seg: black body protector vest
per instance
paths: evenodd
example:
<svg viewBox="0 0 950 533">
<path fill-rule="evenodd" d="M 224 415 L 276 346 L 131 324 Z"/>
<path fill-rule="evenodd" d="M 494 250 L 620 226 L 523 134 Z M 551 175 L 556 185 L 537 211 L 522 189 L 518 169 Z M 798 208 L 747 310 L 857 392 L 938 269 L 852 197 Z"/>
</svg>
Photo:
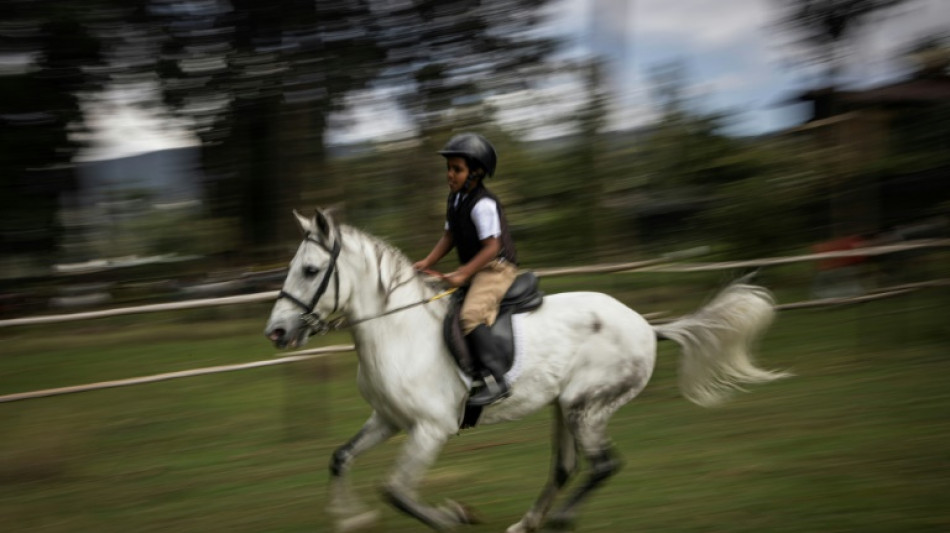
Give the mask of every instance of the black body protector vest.
<svg viewBox="0 0 950 533">
<path fill-rule="evenodd" d="M 455 199 L 456 193 L 450 193 L 448 198 L 447 219 L 461 265 L 467 263 L 481 250 L 482 245 L 478 235 L 477 228 L 471 216 L 473 208 L 479 200 L 486 197 L 495 201 L 500 221 L 501 234 L 499 238 L 501 246 L 498 256 L 517 266 L 517 256 L 515 248 L 501 204 L 496 197 L 480 183 L 475 189 L 471 191 L 455 206 Z"/>
</svg>

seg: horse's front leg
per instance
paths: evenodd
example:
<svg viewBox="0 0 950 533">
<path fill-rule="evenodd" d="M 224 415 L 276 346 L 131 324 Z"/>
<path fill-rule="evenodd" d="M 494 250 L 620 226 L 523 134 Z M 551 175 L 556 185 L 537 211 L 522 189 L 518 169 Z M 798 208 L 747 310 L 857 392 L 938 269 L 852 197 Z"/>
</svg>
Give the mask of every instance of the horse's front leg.
<svg viewBox="0 0 950 533">
<path fill-rule="evenodd" d="M 437 508 L 424 504 L 418 497 L 417 488 L 426 472 L 434 462 L 449 436 L 449 432 L 433 425 L 421 423 L 408 432 L 408 438 L 398 459 L 396 467 L 389 480 L 383 488 L 383 496 L 397 509 L 419 520 L 437 531 L 447 531 L 462 523 L 474 523 L 474 520 L 463 506 L 449 500 L 447 507 Z"/>
<path fill-rule="evenodd" d="M 337 531 L 347 531 L 360 528 L 370 524 L 376 520 L 378 512 L 370 510 L 353 494 L 346 474 L 356 456 L 383 442 L 399 431 L 374 412 L 357 434 L 333 453 L 330 465 L 330 498 L 328 510 L 335 518 Z"/>
</svg>

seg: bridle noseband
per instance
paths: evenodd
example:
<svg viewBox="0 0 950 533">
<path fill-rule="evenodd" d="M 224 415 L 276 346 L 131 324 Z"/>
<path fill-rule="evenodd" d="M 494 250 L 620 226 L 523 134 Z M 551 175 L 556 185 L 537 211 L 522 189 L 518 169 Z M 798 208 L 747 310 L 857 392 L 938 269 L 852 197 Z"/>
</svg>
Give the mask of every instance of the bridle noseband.
<svg viewBox="0 0 950 533">
<path fill-rule="evenodd" d="M 305 240 L 315 243 L 330 254 L 330 259 L 319 286 L 308 304 L 301 299 L 281 289 L 277 299 L 286 298 L 304 310 L 300 317 L 301 321 L 313 332 L 319 334 L 329 330 L 331 325 L 324 321 L 315 311 L 315 307 L 328 288 L 331 276 L 334 281 L 335 292 L 334 297 L 334 307 L 330 314 L 335 313 L 339 307 L 339 277 L 336 267 L 336 263 L 340 253 L 341 245 L 340 235 L 337 231 L 332 248 L 328 248 L 325 244 L 308 234 Z"/>
</svg>

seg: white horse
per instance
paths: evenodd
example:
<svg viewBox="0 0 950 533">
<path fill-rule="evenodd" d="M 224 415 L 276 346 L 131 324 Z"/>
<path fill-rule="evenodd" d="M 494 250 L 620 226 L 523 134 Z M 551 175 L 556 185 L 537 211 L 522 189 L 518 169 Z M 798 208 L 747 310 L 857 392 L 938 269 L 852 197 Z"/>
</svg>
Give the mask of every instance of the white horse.
<svg viewBox="0 0 950 533">
<path fill-rule="evenodd" d="M 450 436 L 457 434 L 469 387 L 450 354 L 442 334 L 445 299 L 418 306 L 438 293 L 396 248 L 350 226 L 338 225 L 320 209 L 311 219 L 294 213 L 306 236 L 290 264 L 287 278 L 266 327 L 265 335 L 281 348 L 301 346 L 313 331 L 325 326 L 324 318 L 339 312 L 350 322 L 359 360 L 358 389 L 374 410 L 362 429 L 332 455 L 329 509 L 341 530 L 362 526 L 377 518 L 350 491 L 346 475 L 355 457 L 403 430 L 409 435 L 396 466 L 382 490 L 391 504 L 440 532 L 474 520 L 464 507 L 452 501 L 441 507 L 431 507 L 418 498 L 416 488 Z M 696 313 L 664 325 L 651 326 L 643 317 L 608 295 L 586 291 L 548 295 L 541 307 L 520 319 L 524 343 L 520 377 L 513 383 L 511 396 L 486 408 L 479 423 L 486 424 L 518 419 L 547 406 L 552 406 L 555 429 L 555 458 L 550 478 L 535 503 L 507 533 L 536 531 L 542 524 L 569 524 L 580 501 L 620 468 L 605 431 L 611 415 L 644 389 L 653 371 L 658 339 L 671 339 L 683 348 L 679 385 L 686 398 L 702 406 L 717 403 L 742 384 L 768 382 L 786 374 L 759 369 L 752 363 L 747 347 L 769 324 L 774 314 L 771 297 L 765 288 L 736 282 Z M 550 518 L 546 518 L 559 491 L 577 471 L 579 453 L 588 459 L 589 476 Z"/>
</svg>

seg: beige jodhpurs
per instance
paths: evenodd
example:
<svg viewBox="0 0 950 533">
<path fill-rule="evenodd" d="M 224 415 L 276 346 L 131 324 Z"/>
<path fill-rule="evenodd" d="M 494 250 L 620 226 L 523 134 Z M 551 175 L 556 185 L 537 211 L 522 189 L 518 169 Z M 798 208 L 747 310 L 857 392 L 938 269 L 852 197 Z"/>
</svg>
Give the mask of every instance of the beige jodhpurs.
<svg viewBox="0 0 950 533">
<path fill-rule="evenodd" d="M 495 259 L 472 277 L 471 282 L 460 312 L 460 319 L 463 333 L 467 335 L 480 324 L 491 326 L 496 320 L 500 303 L 505 294 L 512 284 L 517 274 L 517 267 L 508 261 Z"/>
</svg>

